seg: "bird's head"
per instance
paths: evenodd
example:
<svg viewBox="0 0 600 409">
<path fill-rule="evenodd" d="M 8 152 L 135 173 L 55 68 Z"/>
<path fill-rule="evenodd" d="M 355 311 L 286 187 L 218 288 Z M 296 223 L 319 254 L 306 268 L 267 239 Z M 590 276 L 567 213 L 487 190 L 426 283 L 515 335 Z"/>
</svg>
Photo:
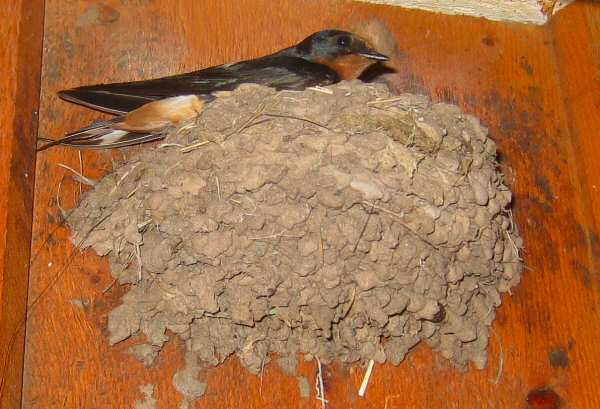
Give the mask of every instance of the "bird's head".
<svg viewBox="0 0 600 409">
<path fill-rule="evenodd" d="M 349 56 L 358 56 L 371 61 L 373 63 L 379 61 L 387 61 L 388 57 L 378 52 L 365 40 L 350 32 L 338 30 L 322 30 L 311 35 L 295 46 L 296 51 L 304 58 L 311 61 L 324 61 Z"/>
</svg>

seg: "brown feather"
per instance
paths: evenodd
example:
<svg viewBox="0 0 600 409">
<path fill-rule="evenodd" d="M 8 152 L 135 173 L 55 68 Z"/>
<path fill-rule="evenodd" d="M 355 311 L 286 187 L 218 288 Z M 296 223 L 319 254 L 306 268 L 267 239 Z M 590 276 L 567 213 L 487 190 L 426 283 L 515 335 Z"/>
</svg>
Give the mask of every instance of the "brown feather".
<svg viewBox="0 0 600 409">
<path fill-rule="evenodd" d="M 177 125 L 198 115 L 203 109 L 205 102 L 193 94 L 183 96 L 173 97 L 151 102 L 140 107 L 132 111 L 124 117 L 124 120 L 113 127 L 116 129 L 137 132 L 148 132 L 160 130 L 172 125 Z"/>
</svg>

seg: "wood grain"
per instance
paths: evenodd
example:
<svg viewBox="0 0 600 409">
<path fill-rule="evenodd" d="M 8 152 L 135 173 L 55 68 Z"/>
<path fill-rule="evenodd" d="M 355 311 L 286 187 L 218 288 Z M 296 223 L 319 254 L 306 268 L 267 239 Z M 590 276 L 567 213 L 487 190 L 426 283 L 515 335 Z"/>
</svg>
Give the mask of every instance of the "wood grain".
<svg viewBox="0 0 600 409">
<path fill-rule="evenodd" d="M 598 14 L 598 6 L 586 1 L 561 12 L 552 26 L 517 25 L 345 1 L 281 0 L 276 8 L 269 0 L 218 1 L 150 0 L 47 0 L 39 135 L 55 137 L 101 116 L 58 100 L 54 93 L 60 89 L 91 83 L 148 78 L 261 55 L 291 44 L 321 28 L 351 28 L 377 15 L 394 33 L 403 55 L 392 84 L 399 90 L 425 92 L 434 99 L 452 102 L 483 119 L 500 148 L 504 170 L 515 194 L 515 214 L 525 240 L 527 271 L 520 286 L 505 298 L 495 323 L 487 370 L 460 373 L 422 345 L 399 367 L 376 366 L 365 399 L 356 396 L 363 373 L 361 368 L 326 368 L 326 392 L 330 408 L 526 408 L 526 395 L 537 388 L 551 388 L 570 408 L 600 408 L 600 397 L 592 392 L 600 385 L 598 338 L 598 280 L 593 237 L 598 234 L 592 193 L 596 162 L 592 156 L 592 128 L 577 120 L 579 109 L 565 95 L 580 102 L 575 72 L 588 73 L 591 55 L 565 49 L 571 39 L 598 40 L 598 33 L 586 27 Z M 30 299 L 44 294 L 31 313 L 27 334 L 23 408 L 129 408 L 142 396 L 137 387 L 152 382 L 161 408 L 176 408 L 181 399 L 171 386 L 171 376 L 182 365 L 181 344 L 172 341 L 152 369 L 145 369 L 125 351 L 135 340 L 110 348 L 104 335 L 106 316 L 124 290 L 114 286 L 104 293 L 111 281 L 106 262 L 87 252 L 80 255 L 68 242 L 68 230 L 57 226 L 61 219 L 57 201 L 65 208 L 74 206 L 81 189 L 57 163 L 64 163 L 94 179 L 111 169 L 111 161 L 120 159 L 119 154 L 83 152 L 81 163 L 77 151 L 57 148 L 38 157 Z M 263 379 L 247 374 L 233 358 L 220 368 L 202 373 L 210 386 L 207 395 L 196 404 L 196 408 L 318 408 L 313 391 L 309 400 L 300 400 L 296 380 L 285 378 L 275 366 L 267 367 Z M 315 363 L 301 363 L 301 373 L 314 381 Z M 573 90 L 564 83 L 572 74 Z M 566 36 L 562 52 L 559 37 Z"/>
<path fill-rule="evenodd" d="M 574 161 L 571 165 L 579 176 L 581 195 L 584 199 L 584 204 L 590 215 L 590 226 L 587 239 L 590 243 L 590 256 L 596 272 L 600 272 L 600 239 L 597 235 L 600 231 L 600 160 L 600 94 L 600 6 L 589 4 L 585 6 L 583 2 L 560 12 L 560 17 L 553 22 L 552 27 L 561 87 L 564 97 L 565 112 L 568 118 L 569 127 L 573 140 Z M 572 64 L 571 61 L 585 61 L 585 64 Z M 577 25 L 579 29 L 573 30 Z"/>
<path fill-rule="evenodd" d="M 28 264 L 31 237 L 35 156 L 35 144 L 37 128 L 37 111 L 39 99 L 44 2 L 36 0 L 0 2 L 0 97 L 0 385 L 0 408 L 15 408 L 20 406 L 24 343 L 24 316 L 26 309 L 28 282 Z"/>
</svg>

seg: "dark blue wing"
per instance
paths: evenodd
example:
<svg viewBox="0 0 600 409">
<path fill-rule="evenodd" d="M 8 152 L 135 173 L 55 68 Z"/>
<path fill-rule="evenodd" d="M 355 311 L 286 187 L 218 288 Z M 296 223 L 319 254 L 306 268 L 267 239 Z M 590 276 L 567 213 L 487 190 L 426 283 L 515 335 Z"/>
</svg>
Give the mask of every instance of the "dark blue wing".
<svg viewBox="0 0 600 409">
<path fill-rule="evenodd" d="M 253 60 L 213 67 L 184 74 L 143 81 L 85 86 L 59 92 L 59 96 L 63 99 L 102 111 L 117 114 L 124 114 L 152 101 L 180 95 L 199 95 L 208 100 L 212 99 L 211 94 L 216 91 L 232 90 L 243 83 L 255 83 L 279 89 L 301 90 L 311 86 L 327 85 L 340 81 L 338 74 L 327 66 L 311 62 L 295 56 L 277 54 Z"/>
</svg>

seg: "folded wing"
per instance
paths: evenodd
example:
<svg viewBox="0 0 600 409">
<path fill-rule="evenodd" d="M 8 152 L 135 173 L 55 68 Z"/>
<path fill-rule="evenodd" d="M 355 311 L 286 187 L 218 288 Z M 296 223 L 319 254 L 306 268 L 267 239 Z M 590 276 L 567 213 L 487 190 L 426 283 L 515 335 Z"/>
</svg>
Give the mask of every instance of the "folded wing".
<svg viewBox="0 0 600 409">
<path fill-rule="evenodd" d="M 199 95 L 206 101 L 210 100 L 212 92 L 236 89 L 241 83 L 255 83 L 279 89 L 298 90 L 317 85 L 327 85 L 340 81 L 339 77 L 335 71 L 323 65 L 313 63 L 298 57 L 286 55 L 273 55 L 262 58 L 214 67 L 179 75 L 143 81 L 85 86 L 59 92 L 61 98 L 94 109 L 114 114 L 125 114 L 153 101 L 181 95 Z"/>
</svg>

